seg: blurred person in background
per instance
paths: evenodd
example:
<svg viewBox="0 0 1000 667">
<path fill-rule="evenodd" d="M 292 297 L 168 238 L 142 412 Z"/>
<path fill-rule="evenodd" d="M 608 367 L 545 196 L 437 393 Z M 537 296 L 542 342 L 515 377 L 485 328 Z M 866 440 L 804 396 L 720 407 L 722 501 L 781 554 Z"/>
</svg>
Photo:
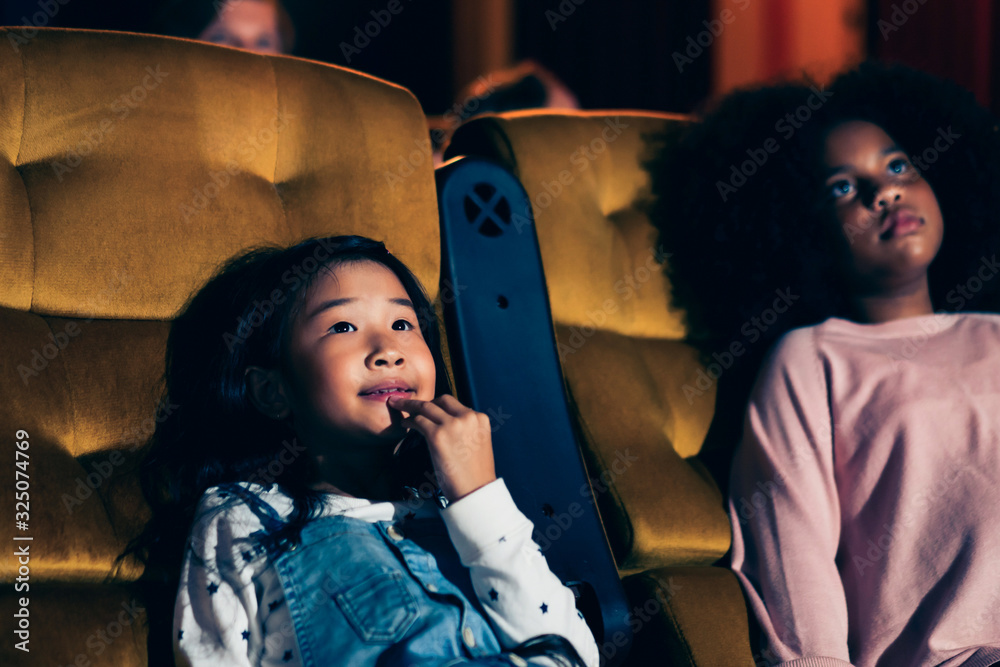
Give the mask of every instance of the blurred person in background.
<svg viewBox="0 0 1000 667">
<path fill-rule="evenodd" d="M 579 109 L 580 105 L 574 93 L 553 73 L 532 60 L 525 60 L 512 67 L 489 72 L 480 76 L 460 90 L 452 107 L 442 116 L 428 117 L 436 166 L 441 163 L 443 153 L 457 127 L 470 118 L 483 113 L 498 113 L 526 109 Z"/>
<path fill-rule="evenodd" d="M 279 0 L 167 0 L 158 12 L 153 23 L 153 32 L 166 35 L 191 38 L 213 43 L 245 49 L 266 54 L 291 54 L 295 39 L 295 32 L 290 16 Z"/>
</svg>

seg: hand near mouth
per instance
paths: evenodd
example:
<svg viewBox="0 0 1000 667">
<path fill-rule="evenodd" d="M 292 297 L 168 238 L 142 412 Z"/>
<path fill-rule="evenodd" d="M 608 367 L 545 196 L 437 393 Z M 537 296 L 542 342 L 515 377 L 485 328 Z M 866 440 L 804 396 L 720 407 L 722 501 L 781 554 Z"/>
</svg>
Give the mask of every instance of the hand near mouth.
<svg viewBox="0 0 1000 667">
<path fill-rule="evenodd" d="M 390 408 L 409 414 L 401 422 L 405 427 L 415 429 L 423 435 L 427 441 L 441 490 L 449 501 L 455 501 L 496 479 L 489 418 L 463 405 L 451 395 L 442 395 L 432 401 L 402 398 L 394 393 L 386 402 Z"/>
</svg>

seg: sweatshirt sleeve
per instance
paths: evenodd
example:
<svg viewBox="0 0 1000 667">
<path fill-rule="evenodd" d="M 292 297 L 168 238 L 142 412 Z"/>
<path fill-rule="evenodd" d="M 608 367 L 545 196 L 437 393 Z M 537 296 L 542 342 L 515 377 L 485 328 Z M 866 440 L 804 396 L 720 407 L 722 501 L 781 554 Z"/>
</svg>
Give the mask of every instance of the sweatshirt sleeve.
<svg viewBox="0 0 1000 667">
<path fill-rule="evenodd" d="M 233 553 L 238 553 L 238 539 L 249 533 L 252 527 L 244 520 L 218 506 L 221 501 L 217 495 L 206 495 L 199 508 L 200 519 L 193 526 L 182 569 L 174 616 L 174 643 L 176 664 L 194 667 L 250 667 L 252 662 L 249 656 L 255 645 L 261 642 L 255 623 L 249 621 L 256 616 L 257 604 L 249 568 L 233 569 Z"/>
<path fill-rule="evenodd" d="M 732 567 L 741 582 L 767 641 L 765 656 L 778 665 L 789 667 L 849 667 L 847 603 L 836 560 L 840 536 L 840 504 L 834 473 L 833 440 L 827 384 L 811 329 L 792 330 L 779 342 L 762 371 L 749 401 L 742 442 L 733 461 L 728 509 L 733 530 Z"/>
<path fill-rule="evenodd" d="M 502 479 L 498 479 L 451 504 L 441 512 L 449 533 L 463 564 L 469 568 L 474 588 L 503 647 L 509 649 L 530 638 L 546 634 L 560 635 L 572 644 L 588 667 L 597 667 L 599 660 L 597 645 L 582 615 L 576 609 L 574 595 L 550 570 L 540 548 L 531 538 L 533 525 L 516 507 Z"/>
</svg>

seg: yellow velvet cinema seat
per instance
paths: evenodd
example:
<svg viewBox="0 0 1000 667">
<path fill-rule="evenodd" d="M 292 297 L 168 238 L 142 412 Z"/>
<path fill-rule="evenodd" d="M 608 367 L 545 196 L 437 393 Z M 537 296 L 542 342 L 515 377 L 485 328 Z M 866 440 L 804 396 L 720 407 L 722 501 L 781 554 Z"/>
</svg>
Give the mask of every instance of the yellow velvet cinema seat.
<svg viewBox="0 0 1000 667">
<path fill-rule="evenodd" d="M 669 260 L 657 246 L 657 234 L 644 211 L 651 194 L 646 164 L 657 136 L 680 127 L 681 117 L 639 112 L 517 112 L 474 119 L 458 129 L 445 157 L 468 155 L 493 159 L 513 172 L 526 189 L 534 216 L 565 382 L 586 440 L 585 456 L 611 545 L 629 596 L 634 641 L 628 665 L 753 666 L 746 607 L 737 580 L 727 569 L 712 566 L 728 551 L 731 535 L 720 492 L 705 468 L 694 457 L 703 445 L 713 413 L 714 387 L 706 383 L 693 348 L 686 343 L 683 314 L 668 307 L 669 287 L 659 262 Z"/>
<path fill-rule="evenodd" d="M 130 470 L 156 422 L 186 408 L 168 401 L 158 406 L 168 323 L 188 297 L 226 257 L 260 243 L 290 244 L 307 236 L 354 233 L 378 238 L 412 268 L 434 298 L 438 288 L 440 249 L 434 178 L 424 117 L 413 95 L 401 88 L 348 70 L 288 57 L 270 57 L 184 40 L 119 33 L 49 29 L 0 29 L 0 393 L 0 450 L 8 468 L 0 492 L 5 524 L 0 665 L 145 665 L 144 612 L 126 584 L 140 573 L 127 568 L 117 581 L 106 581 L 115 557 L 147 516 Z M 29 654 L 17 650 L 15 630 L 27 626 Z M 29 442 L 20 469 L 15 469 L 16 442 Z M 15 506 L 16 482 L 27 492 L 24 506 Z M 14 513 L 24 509 L 25 530 L 16 529 Z M 27 621 L 17 618 L 22 598 L 27 598 Z M 14 550 L 28 549 L 20 563 Z"/>
</svg>

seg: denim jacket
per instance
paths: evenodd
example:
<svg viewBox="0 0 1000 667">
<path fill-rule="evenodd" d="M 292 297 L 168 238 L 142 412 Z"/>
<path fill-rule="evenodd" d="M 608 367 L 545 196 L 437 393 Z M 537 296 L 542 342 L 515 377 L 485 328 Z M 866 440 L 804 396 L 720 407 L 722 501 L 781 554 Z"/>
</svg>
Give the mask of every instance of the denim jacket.
<svg viewBox="0 0 1000 667">
<path fill-rule="evenodd" d="M 572 606 L 572 596 L 547 569 L 537 547 L 528 537 L 534 563 L 540 561 L 552 583 L 543 579 L 527 587 L 546 599 L 531 609 L 518 609 L 513 625 L 530 621 L 527 637 L 504 619 L 512 614 L 484 607 L 502 605 L 504 595 L 523 596 L 516 583 L 518 574 L 487 565 L 485 573 L 475 569 L 481 544 L 475 548 L 452 534 L 436 512 L 426 518 L 412 517 L 399 521 L 368 521 L 341 514 L 317 518 L 304 526 L 300 544 L 282 549 L 269 542 L 266 536 L 285 524 L 274 508 L 240 485 L 229 485 L 225 488 L 240 498 L 259 520 L 260 530 L 250 534 L 250 540 L 273 567 L 283 593 L 298 650 L 295 662 L 304 666 L 357 665 L 524 665 L 524 660 L 502 651 L 534 635 L 553 631 L 552 623 L 596 666 L 597 652 L 592 636 L 575 609 L 565 609 L 567 595 Z M 478 577 L 475 585 L 459 549 Z M 522 563 L 515 564 L 521 572 L 531 569 Z M 255 624 L 248 620 L 244 639 Z M 188 657 L 191 665 L 202 664 Z M 566 618 L 557 619 L 557 609 Z M 210 594 L 213 603 L 221 598 Z M 244 664 L 260 664 L 258 659 Z"/>
</svg>

